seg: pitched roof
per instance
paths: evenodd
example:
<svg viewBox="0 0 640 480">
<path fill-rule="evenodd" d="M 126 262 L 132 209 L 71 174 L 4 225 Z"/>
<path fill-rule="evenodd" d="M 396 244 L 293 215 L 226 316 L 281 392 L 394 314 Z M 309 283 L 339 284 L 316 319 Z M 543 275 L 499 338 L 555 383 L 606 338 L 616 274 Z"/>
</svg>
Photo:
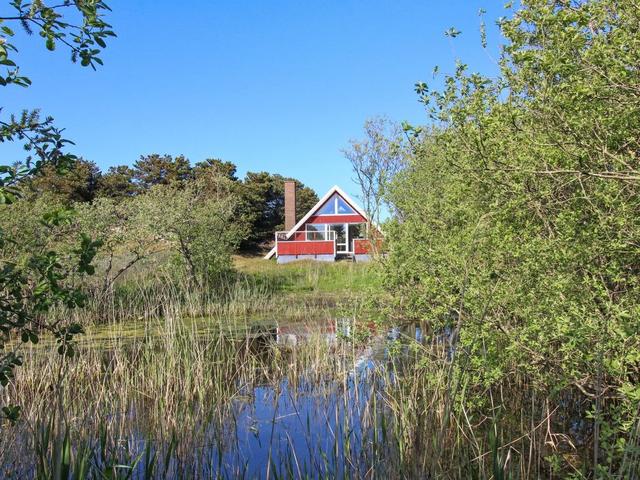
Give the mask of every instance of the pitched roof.
<svg viewBox="0 0 640 480">
<path fill-rule="evenodd" d="M 338 186 L 334 185 L 307 213 L 307 214 L 300 219 L 287 233 L 286 238 L 290 238 L 299 228 L 305 224 L 307 220 L 315 214 L 335 192 L 342 197 L 352 208 L 366 220 L 368 220 L 367 215 L 358 204 L 351 199 L 352 198 Z M 276 247 L 274 246 L 264 258 L 269 260 L 276 252 Z"/>
</svg>

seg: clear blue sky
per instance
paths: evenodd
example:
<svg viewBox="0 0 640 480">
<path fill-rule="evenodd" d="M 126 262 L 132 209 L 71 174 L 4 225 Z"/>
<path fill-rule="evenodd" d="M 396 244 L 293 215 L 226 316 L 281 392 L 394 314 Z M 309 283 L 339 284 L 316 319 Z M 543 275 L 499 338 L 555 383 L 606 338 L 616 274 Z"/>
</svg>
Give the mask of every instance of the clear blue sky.
<svg viewBox="0 0 640 480">
<path fill-rule="evenodd" d="M 229 1 L 110 0 L 113 12 L 109 19 L 118 35 L 103 54 L 105 65 L 96 72 L 70 63 L 64 49 L 49 53 L 38 36 L 16 38 L 22 72 L 34 80 L 31 89 L 2 88 L 3 115 L 25 108 L 40 108 L 67 129 L 65 135 L 76 142 L 73 152 L 95 162 L 104 170 L 115 164 L 132 164 L 141 154 L 185 154 L 194 163 L 208 157 L 218 157 L 238 164 L 239 173 L 264 170 L 298 178 L 322 194 L 336 182 L 352 194 L 359 193 L 351 181 L 351 168 L 340 152 L 351 138 L 359 137 L 366 117 L 382 114 L 394 120 L 424 123 L 427 119 L 412 88 L 416 80 L 432 81 L 432 67 L 439 64 L 441 72 L 451 72 L 457 57 L 468 63 L 473 71 L 493 73 L 500 39 L 493 21 L 504 14 L 501 0 L 406 1 L 340 0 L 320 2 L 286 1 Z M 490 47 L 487 52 L 480 47 L 478 10 L 486 8 Z M 1 144 L 3 165 L 25 156 L 15 146 Z M 452 41 L 443 32 L 453 25 L 463 33 Z"/>
</svg>

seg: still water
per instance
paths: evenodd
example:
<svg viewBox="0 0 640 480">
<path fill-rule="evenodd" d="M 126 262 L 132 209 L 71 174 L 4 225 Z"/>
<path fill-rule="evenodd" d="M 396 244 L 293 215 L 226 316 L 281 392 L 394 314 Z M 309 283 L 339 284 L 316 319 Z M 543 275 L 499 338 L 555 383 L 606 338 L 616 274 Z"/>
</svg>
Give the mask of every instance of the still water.
<svg viewBox="0 0 640 480">
<path fill-rule="evenodd" d="M 319 376 L 312 364 L 293 381 L 286 375 L 274 386 L 266 376 L 260 384 L 243 386 L 221 417 L 209 418 L 204 426 L 203 445 L 193 445 L 190 458 L 175 460 L 169 471 L 209 478 L 373 478 L 382 474 L 396 472 L 397 465 L 391 459 L 399 456 L 390 431 L 391 415 L 384 401 L 384 382 L 393 382 L 393 374 L 380 375 L 380 370 L 392 362 L 388 346 L 408 351 L 411 344 L 425 342 L 420 326 L 397 328 L 377 333 L 373 326 L 369 327 L 370 338 L 355 345 L 351 342 L 353 325 L 348 319 L 327 322 L 281 324 L 270 328 L 262 325 L 243 338 L 250 338 L 249 347 L 256 350 L 269 349 L 276 345 L 285 353 L 280 361 L 285 363 L 309 342 L 321 340 L 336 351 L 347 345 L 350 355 L 333 358 L 341 367 Z M 347 372 L 343 375 L 335 375 L 335 371 Z M 238 348 L 248 348 L 243 341 Z M 144 469 L 141 465 L 137 473 L 142 474 Z"/>
<path fill-rule="evenodd" d="M 82 397 L 87 407 L 73 415 L 72 452 L 78 458 L 81 451 L 88 451 L 87 462 L 94 477 L 132 478 L 373 478 L 386 475 L 397 476 L 401 455 L 398 448 L 402 438 L 395 429 L 393 408 L 385 393 L 411 359 L 413 350 L 428 341 L 418 325 L 381 331 L 373 325 L 356 325 L 350 318 L 325 321 L 289 322 L 259 322 L 243 328 L 224 329 L 207 321 L 188 325 L 190 348 L 202 350 L 206 363 L 190 367 L 206 369 L 198 375 L 206 376 L 209 369 L 216 392 L 205 392 L 194 400 L 163 404 L 166 392 L 131 394 L 120 403 Z M 182 336 L 166 328 L 156 332 L 145 327 L 144 335 L 96 332 L 84 339 L 80 348 L 97 356 L 102 378 L 116 377 L 118 369 L 149 369 L 149 358 L 161 358 L 168 343 L 155 343 L 161 335 L 173 335 L 177 342 Z M 5 478 L 36 477 L 36 468 L 30 459 L 38 449 L 38 435 L 26 421 L 22 426 L 23 441 L 12 443 L 13 453 L 4 452 L 0 462 Z M 189 391 L 178 391 L 177 399 L 191 397 Z M 226 352 L 217 363 L 215 351 Z M 55 457 L 55 446 L 48 450 L 50 458 Z M 176 381 L 180 388 L 188 389 L 184 382 Z M 116 398 L 118 384 L 111 386 Z"/>
</svg>

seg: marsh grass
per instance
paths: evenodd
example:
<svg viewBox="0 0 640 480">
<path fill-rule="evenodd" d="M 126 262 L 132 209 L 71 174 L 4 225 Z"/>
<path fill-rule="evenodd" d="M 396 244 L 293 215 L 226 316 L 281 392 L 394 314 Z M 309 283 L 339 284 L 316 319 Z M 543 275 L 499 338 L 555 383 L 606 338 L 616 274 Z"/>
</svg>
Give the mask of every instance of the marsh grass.
<svg viewBox="0 0 640 480">
<path fill-rule="evenodd" d="M 278 346 L 269 332 L 260 332 L 246 325 L 203 331 L 177 318 L 167 317 L 162 324 L 149 325 L 144 336 L 136 339 L 123 338 L 114 326 L 106 349 L 80 345 L 78 358 L 70 361 L 41 346 L 26 350 L 25 368 L 21 370 L 10 395 L 24 400 L 23 420 L 13 433 L 21 440 L 13 444 L 2 441 L 4 472 L 36 473 L 46 478 L 58 478 L 74 464 L 76 469 L 121 475 L 126 473 L 149 474 L 151 458 L 165 457 L 164 468 L 150 472 L 156 475 L 184 473 L 197 466 L 235 478 L 237 462 L 212 464 L 209 456 L 224 457 L 233 456 L 234 445 L 232 431 L 238 404 L 246 406 L 258 387 L 278 396 L 285 390 L 294 409 L 298 398 L 324 398 L 323 393 L 332 391 L 338 381 L 347 382 L 353 366 L 354 347 L 347 344 L 329 345 L 324 338 L 315 337 L 294 349 Z M 351 402 L 341 403 L 335 398 L 335 415 L 349 417 L 341 411 L 351 408 Z M 270 452 L 279 459 L 273 472 L 281 471 L 282 444 L 278 444 L 278 451 Z M 337 457 L 322 468 L 338 469 Z M 197 461 L 182 456 L 200 452 Z M 336 456 L 341 449 L 339 440 L 335 439 Z"/>
<path fill-rule="evenodd" d="M 298 319 L 335 316 L 336 312 L 344 306 L 351 310 L 354 305 L 380 294 L 378 271 L 371 265 L 342 262 L 330 265 L 314 262 L 303 261 L 281 266 L 255 257 L 235 257 L 236 269 L 196 285 L 179 270 L 158 268 L 154 269 L 152 264 L 140 267 L 124 276 L 111 288 L 106 291 L 100 288 L 100 282 L 87 286 L 88 299 L 86 308 L 71 310 L 59 308 L 49 312 L 49 321 L 76 322 L 84 326 L 122 322 L 131 325 L 137 322 L 174 316 L 189 318 L 224 318 L 249 317 L 253 319 L 283 317 Z"/>
<path fill-rule="evenodd" d="M 87 334 L 77 345 L 77 356 L 70 359 L 58 355 L 51 340 L 24 348 L 24 365 L 3 395 L 24 407 L 18 425 L 0 425 L 0 475 L 7 478 L 382 478 L 552 478 L 589 476 L 587 446 L 590 433 L 580 398 L 569 391 L 558 401 L 537 397 L 526 376 L 513 375 L 503 384 L 480 388 L 467 375 L 467 358 L 462 350 L 454 355 L 442 335 L 409 327 L 392 336 L 362 315 L 368 287 L 346 296 L 338 286 L 376 274 L 361 266 L 300 264 L 278 268 L 250 262 L 239 266 L 240 275 L 216 289 L 194 288 L 181 280 L 161 276 L 136 284 L 132 278 L 109 300 L 95 298 L 85 311 L 55 313 L 61 318 L 70 314 L 86 326 Z M 620 478 L 637 478 L 637 454 L 631 447 Z"/>
<path fill-rule="evenodd" d="M 42 345 L 27 349 L 24 367 L 9 392 L 11 399 L 23 399 L 23 420 L 15 427 L 3 426 L 0 460 L 4 477 L 71 478 L 71 474 L 96 478 L 220 477 L 225 478 L 376 478 L 529 478 L 554 477 L 553 465 L 544 458 L 552 454 L 577 455 L 578 451 L 556 433 L 548 402 L 531 398 L 525 383 L 515 383 L 496 390 L 469 392 L 464 381 L 451 385 L 446 343 L 415 341 L 410 333 L 388 343 L 385 333 L 373 333 L 365 343 L 348 334 L 331 337 L 308 324 L 310 334 L 293 346 L 279 340 L 277 330 L 236 319 L 205 328 L 200 323 L 169 315 L 161 320 L 149 320 L 138 337 L 123 335 L 117 322 L 104 332 L 98 347 L 87 342 L 78 346 L 79 357 L 68 360 Z M 467 396 L 483 397 L 491 408 L 470 408 Z M 365 326 L 346 319 L 334 326 L 352 331 Z M 574 472 L 580 477 L 579 461 Z"/>
</svg>

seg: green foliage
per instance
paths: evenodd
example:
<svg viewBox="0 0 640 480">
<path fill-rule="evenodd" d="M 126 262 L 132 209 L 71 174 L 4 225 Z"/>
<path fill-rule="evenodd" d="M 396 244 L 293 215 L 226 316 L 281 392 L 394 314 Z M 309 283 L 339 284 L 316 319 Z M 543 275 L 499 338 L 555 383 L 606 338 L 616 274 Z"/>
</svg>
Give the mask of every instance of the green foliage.
<svg viewBox="0 0 640 480">
<path fill-rule="evenodd" d="M 58 42 L 62 44 L 71 51 L 71 58 L 74 62 L 79 58 L 82 66 L 102 65 L 102 61 L 98 56 L 102 48 L 106 48 L 106 40 L 115 35 L 110 26 L 103 19 L 103 12 L 110 9 L 103 1 L 80 2 L 74 3 L 66 2 L 49 6 L 45 1 L 26 2 L 19 0 L 11 0 L 8 6 L 14 10 L 14 15 L 0 17 L 0 65 L 4 72 L 0 73 L 0 86 L 14 85 L 27 87 L 32 83 L 28 77 L 21 75 L 15 57 L 18 51 L 11 41 L 15 34 L 9 24 L 18 24 L 30 35 L 36 30 L 45 41 L 47 49 L 53 50 Z M 75 156 L 61 150 L 71 142 L 62 137 L 60 128 L 55 127 L 51 117 L 41 119 L 38 111 L 25 111 L 18 115 L 10 115 L 8 119 L 0 121 L 0 142 L 13 141 L 25 141 L 24 148 L 31 153 L 24 162 L 16 159 L 14 167 L 1 166 L 0 175 L 0 203 L 13 202 L 19 191 L 17 184 L 23 179 L 38 172 L 46 165 L 62 168 L 66 168 L 76 160 Z M 79 15 L 77 24 L 64 16 L 70 9 Z"/>
<path fill-rule="evenodd" d="M 60 197 L 65 203 L 80 202 L 84 202 L 93 200 L 99 187 L 100 177 L 100 171 L 96 164 L 82 159 L 75 159 L 65 169 L 57 168 L 50 164 L 46 165 L 35 174 L 28 179 L 27 183 L 29 189 L 35 194 L 52 193 Z"/>
<path fill-rule="evenodd" d="M 12 85 L 25 86 L 32 84 L 28 78 L 19 75 L 19 70 L 11 55 L 17 53 L 17 49 L 9 40 L 15 35 L 14 30 L 5 24 L 10 22 L 17 23 L 29 34 L 36 32 L 44 39 L 46 48 L 51 51 L 55 49 L 57 44 L 62 44 L 71 51 L 71 59 L 74 63 L 79 59 L 82 66 L 90 66 L 95 69 L 96 64 L 103 65 L 102 61 L 98 56 L 101 50 L 106 47 L 106 41 L 115 34 L 103 18 L 103 13 L 110 10 L 106 3 L 100 0 L 72 3 L 66 2 L 49 5 L 45 1 L 39 0 L 31 2 L 20 0 L 10 0 L 9 5 L 14 11 L 13 15 L 0 18 L 1 37 L 0 48 L 0 61 L 5 70 L 4 75 L 0 75 L 0 86 Z M 81 20 L 74 24 L 69 18 L 73 15 L 64 16 L 64 12 L 70 9 L 75 10 Z"/>
<path fill-rule="evenodd" d="M 63 138 L 61 134 L 62 130 L 54 126 L 52 117 L 41 120 L 38 111 L 27 112 L 23 111 L 19 117 L 11 115 L 7 121 L 0 120 L 0 142 L 24 141 L 24 148 L 29 154 L 24 162 L 16 161 L 12 166 L 0 165 L 0 204 L 13 203 L 20 195 L 21 190 L 19 183 L 36 174 L 45 166 L 49 166 L 61 172 L 70 167 L 78 159 L 73 155 L 62 150 L 72 142 Z"/>
<path fill-rule="evenodd" d="M 607 432 L 594 424 L 593 455 L 601 478 L 624 466 L 626 449 L 617 449 L 620 441 L 638 442 L 629 432 L 637 420 L 638 398 L 630 393 L 639 378 L 640 327 L 639 238 L 640 127 L 639 74 L 636 66 L 640 63 L 640 13 L 631 1 L 554 2 L 530 0 L 500 24 L 506 42 L 496 80 L 467 72 L 465 64 L 458 63 L 455 73 L 446 77 L 443 90 L 433 91 L 422 81 L 415 87 L 433 122 L 431 129 L 413 130 L 414 153 L 409 165 L 393 185 L 390 197 L 400 217 L 387 227 L 390 255 L 386 264 L 386 284 L 397 291 L 396 299 L 408 316 L 428 319 L 436 329 L 449 326 L 459 338 L 466 378 L 477 388 L 494 388 L 524 377 L 527 385 L 565 409 L 562 398 L 569 390 L 593 405 L 597 418 L 620 417 Z"/>
<path fill-rule="evenodd" d="M 237 178 L 237 166 L 231 162 L 213 158 L 202 161 L 191 167 L 189 160 L 182 156 L 174 157 L 167 155 L 153 154 L 141 157 L 132 167 L 123 165 L 112 167 L 104 174 L 91 162 L 69 156 L 65 163 L 54 167 L 52 162 L 48 162 L 48 166 L 27 174 L 31 190 L 38 194 L 54 194 L 66 203 L 91 201 L 95 198 L 115 199 L 119 201 L 146 193 L 156 185 L 186 186 L 198 188 L 211 197 L 226 196 L 228 191 L 235 195 L 238 205 L 235 209 L 241 224 L 251 224 L 239 247 L 244 250 L 254 250 L 272 241 L 274 232 L 284 228 L 284 181 L 293 179 L 265 172 L 249 172 L 244 179 Z M 298 181 L 296 217 L 301 218 L 318 200 L 316 193 L 310 188 Z"/>
<path fill-rule="evenodd" d="M 163 156 L 156 154 L 145 156 L 141 156 L 139 160 L 135 162 L 133 169 L 133 178 L 136 183 L 141 189 L 146 190 L 156 185 L 166 185 L 178 182 L 184 182 L 188 180 L 192 177 L 192 170 L 188 160 L 183 156 L 179 156 L 174 158 L 168 155 Z"/>
<path fill-rule="evenodd" d="M 133 181 L 134 172 L 131 168 L 125 165 L 110 167 L 106 173 L 101 175 L 98 181 L 98 197 L 117 198 L 130 197 L 134 195 L 138 192 L 139 188 Z"/>
<path fill-rule="evenodd" d="M 39 331 L 50 330 L 59 341 L 60 353 L 71 357 L 73 337 L 82 331 L 78 326 L 47 321 L 46 314 L 53 306 L 62 305 L 69 309 L 83 306 L 86 297 L 74 282 L 93 271 L 92 261 L 100 244 L 83 235 L 80 245 L 66 253 L 57 250 L 58 245 L 51 245 L 54 231 L 71 221 L 70 210 L 56 209 L 41 218 L 41 225 L 32 224 L 13 228 L 16 238 L 0 228 L 0 386 L 6 387 L 14 375 L 14 369 L 23 364 L 19 349 L 13 342 L 16 337 L 25 342 L 37 343 Z M 0 86 L 14 85 L 28 87 L 32 82 L 20 73 L 15 60 L 17 49 L 10 41 L 15 34 L 9 23 L 19 24 L 29 35 L 36 30 L 45 41 L 46 49 L 53 50 L 58 42 L 70 49 L 72 62 L 80 59 L 81 65 L 94 67 L 103 62 L 98 56 L 101 49 L 106 47 L 106 39 L 115 35 L 102 17 L 102 12 L 109 9 L 103 1 L 79 2 L 65 2 L 49 6 L 44 1 L 24 2 L 20 0 L 13 0 L 8 3 L 14 14 L 0 18 Z M 71 168 L 78 176 L 96 174 L 95 167 L 64 151 L 71 142 L 61 136 L 62 129 L 55 127 L 51 117 L 41 118 L 38 111 L 24 111 L 17 115 L 11 115 L 5 120 L 0 119 L 0 143 L 16 141 L 23 142 L 28 155 L 24 161 L 18 160 L 11 166 L 0 166 L 0 214 L 14 219 L 13 227 L 25 219 L 15 216 L 14 206 L 21 204 L 28 212 L 32 197 L 23 198 L 25 179 L 34 182 L 58 181 L 57 174 Z M 92 195 L 79 189 L 72 181 L 47 190 L 54 190 L 59 187 L 72 199 L 74 195 Z M 10 421 L 16 421 L 20 409 L 17 405 L 2 406 L 2 413 Z M 79 24 L 72 23 L 62 14 L 70 10 L 75 11 Z M 42 235 L 43 229 L 48 231 L 53 235 Z"/>
<path fill-rule="evenodd" d="M 102 197 L 96 199 L 91 203 L 76 204 L 76 231 L 93 238 L 100 238 L 102 245 L 97 255 L 97 269 L 96 276 L 101 279 L 99 290 L 103 295 L 110 291 L 116 281 L 137 264 L 166 248 L 159 240 L 158 236 L 148 227 L 149 223 L 142 202 L 133 197 L 115 198 Z"/>
<path fill-rule="evenodd" d="M 81 328 L 74 324 L 65 325 L 47 321 L 46 313 L 55 306 L 62 305 L 68 309 L 72 309 L 83 306 L 86 298 L 82 291 L 75 287 L 75 280 L 82 275 L 91 274 L 93 270 L 91 263 L 100 244 L 87 237 L 83 237 L 73 256 L 67 257 L 47 248 L 35 241 L 24 246 L 30 253 L 21 260 L 15 258 L 12 239 L 8 238 L 0 230 L 0 259 L 1 263 L 0 282 L 0 289 L 3 293 L 3 300 L 0 305 L 0 384 L 5 387 L 13 376 L 15 367 L 22 365 L 22 358 L 17 348 L 11 342 L 14 335 L 20 338 L 23 343 L 38 343 L 40 330 L 51 331 L 58 340 L 60 347 L 60 353 L 69 356 L 73 356 L 73 339 L 76 334 L 81 333 Z M 18 410 L 16 406 L 8 405 L 3 410 L 9 420 L 15 420 Z"/>
<path fill-rule="evenodd" d="M 196 178 L 203 176 L 207 176 L 211 171 L 224 177 L 231 181 L 235 182 L 239 181 L 237 175 L 236 177 L 237 169 L 236 165 L 231 162 L 218 159 L 214 159 L 210 158 L 196 164 L 194 170 L 194 174 Z"/>
<path fill-rule="evenodd" d="M 274 232 L 284 229 L 284 181 L 294 179 L 275 174 L 270 174 L 266 172 L 248 172 L 243 183 L 243 194 L 247 207 L 247 214 L 253 219 L 250 234 L 243 244 L 243 248 L 251 248 L 263 243 L 273 241 Z M 318 201 L 317 194 L 310 188 L 297 181 L 296 200 L 296 218 L 299 219 L 307 213 Z"/>
<path fill-rule="evenodd" d="M 155 235 L 158 242 L 164 243 L 179 254 L 193 281 L 199 283 L 213 278 L 231 268 L 231 254 L 247 234 L 248 224 L 239 217 L 238 212 L 241 202 L 233 192 L 228 178 L 218 176 L 217 195 L 211 195 L 209 189 L 214 179 L 200 180 L 186 184 L 156 185 L 146 193 L 135 198 L 140 217 L 135 220 Z"/>
</svg>

